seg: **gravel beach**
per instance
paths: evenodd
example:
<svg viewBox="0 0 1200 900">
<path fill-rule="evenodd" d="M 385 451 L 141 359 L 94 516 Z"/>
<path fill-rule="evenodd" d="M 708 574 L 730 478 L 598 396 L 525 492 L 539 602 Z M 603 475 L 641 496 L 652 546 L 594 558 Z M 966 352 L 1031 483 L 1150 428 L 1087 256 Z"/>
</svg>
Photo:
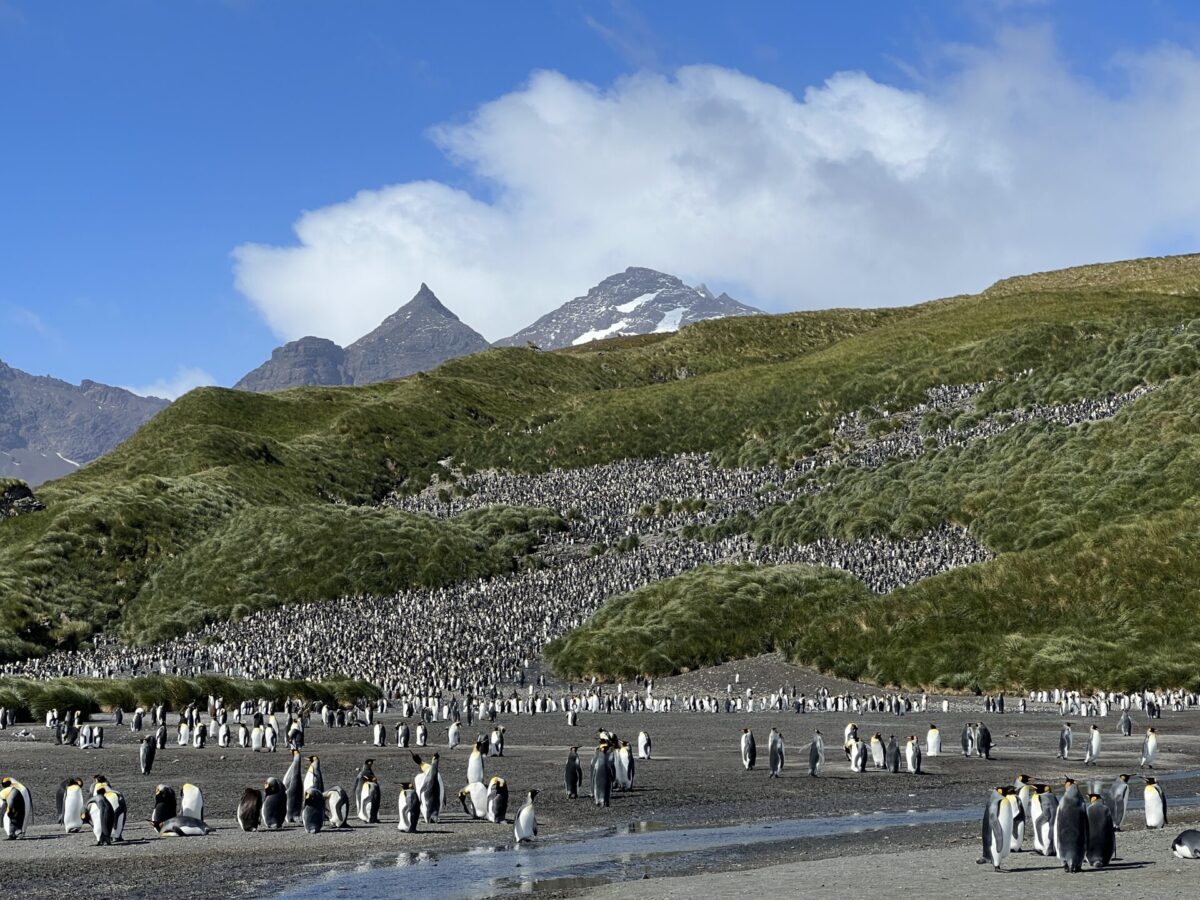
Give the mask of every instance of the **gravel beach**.
<svg viewBox="0 0 1200 900">
<path fill-rule="evenodd" d="M 949 714 L 931 696 L 929 713 L 900 717 L 877 713 L 853 717 L 863 735 L 924 736 L 932 720 L 942 729 L 946 755 L 926 759 L 924 776 L 850 773 L 839 743 L 850 714 L 759 713 L 739 715 L 689 713 L 582 715 L 575 729 L 560 715 L 509 718 L 505 756 L 487 760 L 487 775 L 503 775 L 511 785 L 510 823 L 529 788 L 539 788 L 537 861 L 540 866 L 605 837 L 645 843 L 650 853 L 621 852 L 611 865 L 588 863 L 566 877 L 542 879 L 514 852 L 512 827 L 470 821 L 456 799 L 464 784 L 469 741 L 451 752 L 446 747 L 447 722 L 432 725 L 426 755 L 439 751 L 448 805 L 441 822 L 408 836 L 397 829 L 396 786 L 417 772 L 407 749 L 369 747 L 369 729 L 310 726 L 304 753 L 320 756 L 326 787 L 351 785 L 362 760 L 372 756 L 385 795 L 380 824 L 309 835 L 296 825 L 281 832 L 242 833 L 232 817 L 243 789 L 287 770 L 289 754 L 167 746 L 148 778 L 138 774 L 136 737 L 126 728 L 106 727 L 106 748 L 95 752 L 56 746 L 42 725 L 23 725 L 39 739 L 21 740 L 12 729 L 0 732 L 0 772 L 25 782 L 34 795 L 35 823 L 26 839 L 0 843 L 0 862 L 8 888 L 28 898 L 91 892 L 102 877 L 105 897 L 212 897 L 215 885 L 244 897 L 303 890 L 334 891 L 340 878 L 379 869 L 444 865 L 457 851 L 498 850 L 484 885 L 445 885 L 442 897 L 537 890 L 549 897 L 592 891 L 598 896 L 727 896 L 735 872 L 738 886 L 769 890 L 786 883 L 789 895 L 804 896 L 794 884 L 823 885 L 822 897 L 878 886 L 940 890 L 1028 891 L 1043 878 L 1049 890 L 1063 890 L 1052 861 L 1029 853 L 1010 856 L 1009 868 L 1025 873 L 1005 878 L 974 862 L 979 853 L 977 814 L 963 819 L 963 808 L 981 809 L 988 790 L 1025 772 L 1038 781 L 1105 779 L 1136 770 L 1145 721 L 1138 715 L 1133 738 L 1117 735 L 1115 714 L 1100 722 L 1105 742 L 1099 764 L 1083 770 L 1081 749 L 1088 722 L 1076 722 L 1076 760 L 1055 760 L 1061 719 L 1053 712 L 984 716 L 977 698 L 953 698 Z M 1168 896 L 1186 863 L 1170 859 L 1170 840 L 1200 809 L 1186 807 L 1200 786 L 1200 712 L 1162 713 L 1159 773 L 1178 773 L 1167 782 L 1167 796 L 1177 804 L 1165 833 L 1145 834 L 1138 810 L 1132 810 L 1117 848 L 1127 867 L 1077 876 L 1092 897 L 1120 885 L 1126 893 Z M 566 800 L 562 772 L 568 746 L 579 745 L 586 765 L 598 726 L 632 741 L 643 728 L 653 739 L 654 759 L 639 763 L 634 791 L 615 795 L 611 809 L 598 809 L 586 798 Z M 90 833 L 66 835 L 53 823 L 54 791 L 65 776 L 105 774 L 125 796 L 131 811 L 123 845 L 94 847 Z M 740 672 L 740 690 L 769 691 L 783 684 L 871 693 L 871 689 L 824 678 L 768 657 L 661 680 L 656 694 L 720 691 Z M 206 796 L 206 818 L 218 831 L 204 838 L 159 839 L 148 822 L 154 784 L 201 784 Z M 744 844 L 735 839 L 698 850 L 654 851 L 655 834 L 740 823 L 780 823 L 778 841 L 765 833 Z M 961 757 L 957 739 L 965 721 L 987 721 L 996 743 L 993 761 Z M 766 734 L 774 724 L 785 735 L 790 757 L 782 779 L 768 779 L 765 766 Z M 805 760 L 813 728 L 826 735 L 827 763 L 822 778 L 807 778 Z M 753 728 L 760 746 L 760 767 L 749 774 L 741 766 L 737 744 L 743 727 Z M 949 820 L 908 824 L 905 818 L 927 811 L 950 811 Z M 813 833 L 791 838 L 782 823 L 812 819 Z M 824 820 L 842 822 L 834 837 L 820 833 Z M 863 823 L 846 830 L 845 817 L 858 815 Z"/>
</svg>

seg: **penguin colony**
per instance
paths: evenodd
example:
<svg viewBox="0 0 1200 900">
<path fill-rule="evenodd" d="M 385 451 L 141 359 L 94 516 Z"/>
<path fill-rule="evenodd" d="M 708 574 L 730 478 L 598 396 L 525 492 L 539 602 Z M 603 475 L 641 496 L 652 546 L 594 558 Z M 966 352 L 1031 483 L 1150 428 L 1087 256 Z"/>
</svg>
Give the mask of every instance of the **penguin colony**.
<svg viewBox="0 0 1200 900">
<path fill-rule="evenodd" d="M 386 502 L 407 510 L 441 516 L 494 504 L 553 508 L 571 519 L 568 532 L 545 536 L 540 570 L 426 591 L 405 591 L 390 597 L 349 596 L 316 605 L 261 611 L 235 623 L 213 623 L 199 633 L 154 647 L 137 650 L 100 638 L 94 650 L 52 654 L 49 658 L 6 664 L 0 672 L 34 678 L 65 676 L 112 677 L 150 673 L 196 675 L 214 672 L 256 678 L 320 678 L 337 674 L 369 680 L 391 695 L 451 690 L 479 694 L 512 680 L 546 643 L 584 622 L 605 599 L 709 563 L 747 561 L 765 565 L 796 563 L 824 565 L 849 571 L 875 592 L 884 593 L 947 570 L 988 560 L 992 555 L 960 527 L 943 526 L 912 540 L 867 539 L 850 543 L 828 539 L 801 546 L 761 548 L 744 535 L 713 543 L 684 539 L 680 528 L 711 524 L 738 513 L 754 513 L 797 494 L 821 490 L 819 473 L 832 464 L 872 468 L 892 459 L 925 452 L 919 423 L 928 412 L 967 409 L 986 384 L 934 387 L 927 392 L 927 402 L 902 412 L 878 411 L 899 423 L 898 430 L 882 438 L 871 437 L 856 413 L 842 417 L 835 430 L 850 449 L 826 448 L 783 474 L 777 469 L 724 469 L 702 454 L 633 461 L 535 475 L 487 472 L 458 478 L 464 496 L 441 502 L 436 484 L 416 496 L 394 496 Z M 1152 389 L 1143 387 L 1124 394 L 1078 403 L 996 413 L 963 432 L 947 429 L 933 437 L 946 446 L 993 436 L 1020 422 L 1036 419 L 1066 425 L 1109 417 Z M 421 621 L 427 639 L 418 647 L 369 637 L 400 633 L 411 621 Z M 626 553 L 588 556 L 592 545 L 608 546 L 631 537 L 654 537 Z M 347 656 L 342 649 L 351 633 L 358 652 Z"/>
</svg>

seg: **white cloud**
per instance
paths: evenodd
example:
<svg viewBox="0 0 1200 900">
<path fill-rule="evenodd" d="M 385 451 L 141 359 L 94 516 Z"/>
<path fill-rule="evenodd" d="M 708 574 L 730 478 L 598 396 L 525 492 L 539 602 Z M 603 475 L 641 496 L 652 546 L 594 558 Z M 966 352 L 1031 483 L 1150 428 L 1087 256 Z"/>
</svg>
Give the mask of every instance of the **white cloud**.
<svg viewBox="0 0 1200 900">
<path fill-rule="evenodd" d="M 344 343 L 365 333 L 427 282 L 444 302 L 491 340 L 509 334 L 613 272 L 640 264 L 731 289 L 736 297 L 772 310 L 905 303 L 981 288 L 1004 275 L 1155 252 L 1161 240 L 1196 242 L 1200 225 L 1200 179 L 1195 177 L 1196 146 L 1200 146 L 1200 58 L 1173 46 L 1112 61 L 1127 83 L 1116 93 L 1083 79 L 1064 65 L 1047 30 L 1001 31 L 992 47 L 948 47 L 949 72 L 914 89 L 879 83 L 861 72 L 838 72 L 800 96 L 734 71 L 710 66 L 685 67 L 670 77 L 642 72 L 601 90 L 554 72 L 536 72 L 522 88 L 479 107 L 466 122 L 435 128 L 431 137 L 481 190 L 478 196 L 430 180 L 391 185 L 300 216 L 294 246 L 243 245 L 235 250 L 236 283 L 282 338 L 318 333 Z"/>
<path fill-rule="evenodd" d="M 197 367 L 178 366 L 173 376 L 160 379 L 150 384 L 140 387 L 126 387 L 125 389 L 142 396 L 155 397 L 174 400 L 195 388 L 216 384 L 216 379 L 206 371 Z"/>
</svg>

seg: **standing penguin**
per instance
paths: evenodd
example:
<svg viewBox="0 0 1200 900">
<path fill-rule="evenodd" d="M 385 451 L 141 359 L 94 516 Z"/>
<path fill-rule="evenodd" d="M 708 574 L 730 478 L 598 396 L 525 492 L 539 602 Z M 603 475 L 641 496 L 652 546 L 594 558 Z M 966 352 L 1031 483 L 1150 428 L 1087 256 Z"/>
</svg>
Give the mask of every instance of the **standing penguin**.
<svg viewBox="0 0 1200 900">
<path fill-rule="evenodd" d="M 373 767 L 375 760 L 372 758 L 367 758 L 360 769 L 356 774 L 353 791 L 355 800 L 356 810 L 356 814 L 361 812 L 362 784 L 369 778 L 374 779 Z"/>
<path fill-rule="evenodd" d="M 326 820 L 330 827 L 337 829 L 348 827 L 349 809 L 349 796 L 342 787 L 336 785 L 324 793 L 326 812 Z"/>
<path fill-rule="evenodd" d="M 165 821 L 178 815 L 178 804 L 176 792 L 169 785 L 160 784 L 155 787 L 153 795 L 154 799 L 154 805 L 150 820 L 152 824 L 158 825 Z"/>
<path fill-rule="evenodd" d="M 94 796 L 89 798 L 81 813 L 81 821 L 86 825 L 91 825 L 97 846 L 102 845 L 111 845 L 115 819 L 115 815 L 111 806 L 102 796 Z"/>
<path fill-rule="evenodd" d="M 578 754 L 578 747 L 571 747 L 565 765 L 564 780 L 568 799 L 577 799 L 578 791 L 582 781 L 582 769 Z"/>
<path fill-rule="evenodd" d="M 870 749 L 873 766 L 877 769 L 884 769 L 886 764 L 886 749 L 880 732 L 876 732 L 870 739 Z"/>
<path fill-rule="evenodd" d="M 966 723 L 963 728 L 961 735 L 961 741 L 962 753 L 964 757 L 969 757 L 975 753 L 976 743 L 976 737 L 973 723 Z"/>
<path fill-rule="evenodd" d="M 263 796 L 261 791 L 252 787 L 247 787 L 244 791 L 236 812 L 236 818 L 243 832 L 257 831 L 261 821 L 263 806 Z"/>
<path fill-rule="evenodd" d="M 494 824 L 502 824 L 505 820 L 509 799 L 509 789 L 505 780 L 494 776 L 489 783 L 486 798 L 486 820 Z"/>
<path fill-rule="evenodd" d="M 417 747 L 423 747 L 427 746 L 428 740 L 428 728 L 424 722 L 421 722 L 417 725 L 415 734 Z"/>
<path fill-rule="evenodd" d="M 488 787 L 480 783 L 472 783 L 463 788 L 459 793 L 460 802 L 468 816 L 474 819 L 484 819 L 487 814 L 487 805 Z"/>
<path fill-rule="evenodd" d="M 1072 723 L 1066 722 L 1060 732 L 1059 741 L 1059 748 L 1057 758 L 1065 760 L 1069 759 L 1071 749 L 1073 741 Z"/>
<path fill-rule="evenodd" d="M 303 826 L 308 833 L 313 834 L 320 833 L 324 825 L 325 797 L 314 790 L 305 790 L 303 794 L 303 801 L 301 818 Z"/>
<path fill-rule="evenodd" d="M 62 807 L 61 823 L 68 834 L 80 831 L 84 826 L 81 816 L 84 808 L 85 799 L 82 788 L 82 779 L 75 778 L 66 783 Z"/>
<path fill-rule="evenodd" d="M 1125 737 L 1131 737 L 1133 724 L 1127 708 L 1122 713 L 1118 723 L 1118 729 L 1120 734 Z"/>
<path fill-rule="evenodd" d="M 83 779 L 77 776 L 73 776 L 61 781 L 55 796 L 56 820 L 56 824 L 64 824 L 64 809 L 66 796 L 70 786 L 75 785 L 82 788 L 83 783 Z"/>
<path fill-rule="evenodd" d="M 359 792 L 358 817 L 361 821 L 370 824 L 377 824 L 381 798 L 381 791 L 380 786 L 375 776 L 371 774 L 363 779 L 360 785 Z"/>
<path fill-rule="evenodd" d="M 1095 765 L 1101 750 L 1101 733 L 1099 728 L 1094 724 L 1090 726 L 1089 737 L 1085 750 L 1085 754 L 1084 765 Z"/>
<path fill-rule="evenodd" d="M 1032 794 L 1033 790 L 1032 779 L 1027 775 L 1019 774 L 1014 784 L 1015 794 L 1018 804 L 1014 817 L 1012 852 L 1021 852 L 1026 831 L 1031 830 Z"/>
<path fill-rule="evenodd" d="M 756 746 L 753 734 L 749 728 L 744 728 L 742 732 L 741 741 L 741 757 L 745 770 L 749 771 L 754 768 L 756 760 Z"/>
<path fill-rule="evenodd" d="M 638 759 L 647 760 L 651 759 L 651 740 L 649 735 L 644 730 L 639 732 L 638 739 Z"/>
<path fill-rule="evenodd" d="M 287 800 L 287 822 L 292 823 L 299 821 L 303 805 L 303 776 L 301 770 L 301 758 L 299 750 L 293 748 L 291 763 L 283 779 Z"/>
<path fill-rule="evenodd" d="M 612 786 L 612 771 L 609 764 L 609 752 L 607 744 L 601 744 L 597 749 L 593 757 L 591 765 L 591 780 L 593 800 L 598 807 L 609 807 L 611 802 Z"/>
<path fill-rule="evenodd" d="M 926 738 L 926 746 L 927 754 L 931 757 L 935 757 L 941 755 L 942 740 L 940 731 L 935 724 L 931 723 Z"/>
<path fill-rule="evenodd" d="M 420 813 L 420 800 L 411 782 L 401 783 L 398 805 L 399 819 L 398 830 L 408 833 L 416 833 Z"/>
<path fill-rule="evenodd" d="M 1144 768 L 1152 768 L 1158 752 L 1158 743 L 1157 730 L 1153 727 L 1149 727 L 1144 740 L 1141 753 L 1140 766 Z"/>
<path fill-rule="evenodd" d="M 1056 818 L 1054 839 L 1057 857 L 1068 872 L 1076 873 L 1080 871 L 1085 860 L 1088 840 L 1088 818 L 1084 802 L 1078 787 L 1072 779 L 1066 779 L 1064 794 L 1058 806 Z"/>
<path fill-rule="evenodd" d="M 5 786 L 0 787 L 0 817 L 5 835 L 8 840 L 14 840 L 24 835 L 30 822 L 32 806 L 27 800 L 28 792 L 19 788 L 19 783 L 13 782 L 9 779 L 4 778 Z"/>
<path fill-rule="evenodd" d="M 421 771 L 413 780 L 421 802 L 422 817 L 426 824 L 439 823 L 445 790 L 439 771 L 439 754 L 435 752 L 429 763 L 424 763 L 419 755 L 412 754 L 413 759 Z"/>
<path fill-rule="evenodd" d="M 185 782 L 182 789 L 179 815 L 204 820 L 204 798 L 203 793 L 199 786 Z"/>
<path fill-rule="evenodd" d="M 1147 829 L 1163 829 L 1168 824 L 1167 809 L 1167 801 L 1162 788 L 1153 777 L 1145 777 L 1146 785 L 1144 791 L 1145 815 Z"/>
<path fill-rule="evenodd" d="M 262 824 L 269 830 L 281 830 L 286 822 L 287 802 L 286 789 L 281 780 L 275 777 L 270 777 L 264 784 L 264 794 L 262 808 Z"/>
<path fill-rule="evenodd" d="M 373 745 L 376 747 L 385 747 L 387 738 L 386 727 L 382 722 L 377 722 L 373 727 Z"/>
<path fill-rule="evenodd" d="M 818 777 L 825 760 L 823 736 L 819 730 L 814 730 L 813 738 L 809 750 L 809 765 L 808 772 L 811 777 Z"/>
<path fill-rule="evenodd" d="M 1031 815 L 1030 826 L 1033 832 L 1034 850 L 1043 856 L 1056 856 L 1054 841 L 1054 828 L 1058 805 L 1057 800 L 1048 784 L 1036 784 L 1031 799 Z"/>
<path fill-rule="evenodd" d="M 308 756 L 309 764 L 305 774 L 303 784 L 305 790 L 313 791 L 323 796 L 324 792 L 323 777 L 320 766 L 319 759 L 316 755 Z"/>
<path fill-rule="evenodd" d="M 910 735 L 906 743 L 906 766 L 909 773 L 916 775 L 922 774 L 922 753 L 919 742 L 916 735 Z"/>
<path fill-rule="evenodd" d="M 467 783 L 482 783 L 484 780 L 484 753 L 486 749 L 486 743 L 482 741 L 476 741 L 468 760 L 467 771 Z"/>
<path fill-rule="evenodd" d="M 1011 797 L 1011 789 L 1004 786 L 996 786 L 985 807 L 982 825 L 982 834 L 983 854 L 978 862 L 984 864 L 991 863 L 996 871 L 1001 871 L 1001 865 L 1008 855 L 1011 849 L 1015 797 Z"/>
<path fill-rule="evenodd" d="M 992 760 L 991 753 L 994 746 L 989 728 L 981 722 L 976 725 L 976 747 L 978 755 L 988 760 Z"/>
<path fill-rule="evenodd" d="M 1111 862 L 1115 855 L 1115 829 L 1111 812 L 1098 794 L 1089 794 L 1087 810 L 1087 834 L 1086 859 L 1089 865 L 1095 868 L 1103 868 Z"/>
<path fill-rule="evenodd" d="M 456 720 L 450 726 L 448 732 L 448 748 L 452 750 L 456 748 L 460 742 L 461 726 L 460 722 Z"/>
<path fill-rule="evenodd" d="M 139 759 L 140 771 L 143 776 L 150 776 L 156 754 L 156 743 L 154 735 L 147 735 L 141 742 L 139 750 Z"/>
<path fill-rule="evenodd" d="M 396 727 L 397 737 L 397 747 L 404 748 L 408 748 L 410 741 L 410 729 L 407 722 L 399 722 Z"/>
<path fill-rule="evenodd" d="M 785 749 L 783 737 L 776 729 L 772 727 L 769 737 L 769 777 L 776 778 L 780 777 L 785 763 Z"/>
<path fill-rule="evenodd" d="M 1129 794 L 1128 782 L 1132 776 L 1128 774 L 1120 774 L 1114 781 L 1109 793 L 1109 804 L 1112 815 L 1115 830 L 1120 832 L 1126 814 Z"/>
<path fill-rule="evenodd" d="M 890 773 L 894 774 L 899 773 L 901 756 L 900 752 L 899 745 L 894 735 L 890 735 L 884 752 L 885 764 L 885 769 Z"/>
<path fill-rule="evenodd" d="M 623 792 L 632 790 L 635 774 L 635 760 L 628 741 L 621 741 L 619 747 L 614 755 L 615 769 L 615 779 L 616 787 Z"/>
<path fill-rule="evenodd" d="M 535 789 L 528 792 L 527 800 L 518 813 L 514 823 L 514 837 L 518 844 L 525 841 L 530 841 L 537 836 L 538 832 L 534 801 L 539 792 Z"/>
</svg>

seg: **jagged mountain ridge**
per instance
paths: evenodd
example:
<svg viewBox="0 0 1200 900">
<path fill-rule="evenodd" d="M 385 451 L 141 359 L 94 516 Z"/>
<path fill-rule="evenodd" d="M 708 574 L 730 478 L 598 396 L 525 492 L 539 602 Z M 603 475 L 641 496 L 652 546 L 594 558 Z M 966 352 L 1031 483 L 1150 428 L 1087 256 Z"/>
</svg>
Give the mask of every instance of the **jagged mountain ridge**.
<svg viewBox="0 0 1200 900">
<path fill-rule="evenodd" d="M 258 392 L 270 392 L 294 387 L 364 385 L 395 379 L 434 368 L 446 360 L 487 349 L 489 343 L 440 302 L 431 289 L 423 283 L 414 298 L 384 320 L 376 329 L 344 348 L 327 339 L 309 336 L 286 344 L 274 350 L 270 359 L 237 382 L 234 389 Z"/>
<path fill-rule="evenodd" d="M 605 279 L 582 296 L 574 298 L 513 335 L 495 342 L 497 346 L 521 346 L 529 342 L 546 350 L 578 345 L 619 335 L 633 335 L 675 331 L 695 322 L 734 316 L 758 315 L 763 312 L 737 301 L 724 293 L 715 297 L 705 286 L 691 287 L 675 277 L 647 268 L 632 267 Z"/>
<path fill-rule="evenodd" d="M 48 376 L 35 376 L 0 362 L 0 477 L 18 478 L 33 486 L 68 474 L 110 450 L 135 432 L 140 426 L 168 404 L 164 399 L 140 396 L 123 389 L 88 380 L 76 385 Z"/>
</svg>

